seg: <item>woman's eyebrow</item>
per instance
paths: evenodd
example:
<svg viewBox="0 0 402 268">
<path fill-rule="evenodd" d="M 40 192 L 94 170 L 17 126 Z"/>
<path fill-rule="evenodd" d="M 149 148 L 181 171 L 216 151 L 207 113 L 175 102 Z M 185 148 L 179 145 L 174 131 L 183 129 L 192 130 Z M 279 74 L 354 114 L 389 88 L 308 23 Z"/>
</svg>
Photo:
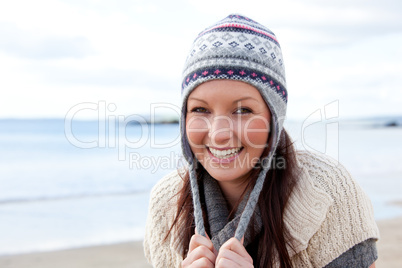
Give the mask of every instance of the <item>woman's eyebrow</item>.
<svg viewBox="0 0 402 268">
<path fill-rule="evenodd" d="M 202 102 L 207 104 L 207 102 L 205 100 L 193 97 L 189 97 L 188 100 L 194 100 Z"/>
<path fill-rule="evenodd" d="M 246 100 L 251 100 L 256 102 L 260 102 L 258 100 L 252 97 L 248 97 L 250 96 L 242 98 L 232 101 L 234 102 L 232 102 L 233 104 Z M 207 102 L 205 100 L 193 97 L 189 97 L 188 101 L 189 100 L 193 100 L 202 102 L 207 104 Z"/>
<path fill-rule="evenodd" d="M 259 102 L 258 100 L 252 97 L 248 97 L 250 96 L 246 97 L 233 101 L 233 105 L 234 104 L 238 102 L 240 102 L 246 100 L 250 100 L 254 101 Z"/>
</svg>

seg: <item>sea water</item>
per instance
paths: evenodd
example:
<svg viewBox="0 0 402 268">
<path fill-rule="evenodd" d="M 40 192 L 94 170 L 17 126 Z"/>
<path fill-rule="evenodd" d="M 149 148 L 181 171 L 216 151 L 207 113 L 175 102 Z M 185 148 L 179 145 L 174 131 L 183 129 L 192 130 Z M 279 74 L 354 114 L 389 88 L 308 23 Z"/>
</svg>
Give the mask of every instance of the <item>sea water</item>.
<svg viewBox="0 0 402 268">
<path fill-rule="evenodd" d="M 180 155 L 180 139 L 178 124 L 137 124 L 111 125 L 95 121 L 77 121 L 67 126 L 62 118 L 49 120 L 0 120 L 0 255 L 52 250 L 93 245 L 99 245 L 143 239 L 149 199 L 150 190 L 159 179 L 183 164 Z M 307 149 L 328 154 L 343 164 L 371 198 L 377 219 L 385 219 L 402 215 L 402 210 L 392 203 L 402 200 L 401 192 L 402 186 L 402 148 L 401 144 L 402 128 L 377 128 L 362 126 L 335 124 L 318 124 L 306 126 L 303 122 L 289 122 L 285 125 L 299 149 Z"/>
</svg>

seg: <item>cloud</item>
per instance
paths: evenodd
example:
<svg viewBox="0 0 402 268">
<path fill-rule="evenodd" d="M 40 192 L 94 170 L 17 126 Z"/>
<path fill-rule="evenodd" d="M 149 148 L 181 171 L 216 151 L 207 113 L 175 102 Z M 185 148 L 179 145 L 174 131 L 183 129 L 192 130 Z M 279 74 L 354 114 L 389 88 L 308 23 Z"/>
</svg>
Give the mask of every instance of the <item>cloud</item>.
<svg viewBox="0 0 402 268">
<path fill-rule="evenodd" d="M 71 58 L 82 58 L 94 53 L 92 48 L 88 39 L 82 36 L 71 37 L 57 36 L 48 36 L 39 32 L 31 32 L 22 30 L 10 23 L 0 23 L 0 51 L 23 58 L 34 59 L 39 60 Z"/>
<path fill-rule="evenodd" d="M 123 87 L 142 88 L 147 87 L 156 90 L 164 90 L 176 92 L 180 92 L 181 81 L 174 77 L 165 77 L 158 74 L 148 72 L 144 70 L 110 68 L 94 69 L 85 69 L 75 68 L 57 67 L 45 66 L 35 70 L 31 70 L 41 76 L 44 82 L 55 85 L 62 84 L 66 86 L 77 86 L 75 85 L 86 86 L 115 87 L 118 92 L 118 88 Z"/>
<path fill-rule="evenodd" d="M 201 6 L 197 0 L 191 0 L 190 3 L 196 8 L 218 19 L 222 19 L 234 10 L 244 15 L 249 16 L 262 24 L 267 26 L 276 33 L 280 40 L 286 37 L 286 42 L 291 42 L 292 45 L 304 48 L 309 47 L 315 49 L 336 46 L 343 46 L 351 44 L 373 36 L 380 36 L 395 33 L 402 33 L 402 21 L 400 18 L 402 10 L 402 2 L 397 0 L 376 1 L 372 0 L 362 1 L 364 0 L 348 1 L 344 0 L 338 1 L 331 0 L 327 1 L 315 0 L 298 1 L 294 0 L 270 1 L 254 1 L 246 6 L 242 0 L 225 1 L 205 0 Z M 216 22 L 211 18 L 211 24 Z M 208 17 L 203 20 L 207 21 Z"/>
<path fill-rule="evenodd" d="M 120 111 L 129 113 L 134 110 L 148 109 L 149 103 L 163 101 L 179 102 L 181 72 L 187 52 L 196 35 L 206 27 L 233 12 L 239 12 L 267 26 L 276 33 L 284 53 L 288 85 L 290 95 L 288 115 L 292 117 L 311 113 L 309 107 L 324 105 L 339 98 L 341 109 L 349 114 L 402 112 L 400 105 L 390 105 L 402 100 L 399 88 L 402 82 L 399 72 L 401 68 L 402 56 L 399 49 L 402 45 L 401 1 L 347 0 L 312 0 L 254 1 L 246 6 L 242 0 L 221 1 L 205 0 L 201 3 L 195 0 L 155 1 L 151 3 L 144 0 L 132 1 L 82 0 L 84 1 L 48 0 L 29 1 L 17 0 L 0 2 L 0 71 L 3 75 L 0 84 L 0 88 L 8 89 L 6 98 L 0 101 L 0 116 L 25 115 L 33 116 L 62 115 L 70 106 L 83 101 L 95 102 L 102 100 L 117 103 Z"/>
</svg>

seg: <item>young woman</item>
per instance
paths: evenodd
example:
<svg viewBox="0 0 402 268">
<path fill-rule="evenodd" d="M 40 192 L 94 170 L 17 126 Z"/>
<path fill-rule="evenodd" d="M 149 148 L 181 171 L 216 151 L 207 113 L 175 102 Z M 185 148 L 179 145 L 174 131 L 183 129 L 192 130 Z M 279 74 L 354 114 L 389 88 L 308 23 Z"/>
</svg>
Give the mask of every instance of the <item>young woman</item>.
<svg viewBox="0 0 402 268">
<path fill-rule="evenodd" d="M 154 267 L 366 267 L 373 267 L 377 256 L 375 243 L 379 236 L 370 201 L 343 167 L 325 155 L 318 155 L 306 152 L 296 152 L 283 126 L 288 98 L 281 50 L 275 35 L 267 28 L 244 16 L 231 15 L 198 34 L 186 62 L 183 75 L 181 129 L 183 155 L 189 164 L 188 168 L 172 173 L 161 180 L 152 190 L 144 243 L 145 255 Z"/>
</svg>

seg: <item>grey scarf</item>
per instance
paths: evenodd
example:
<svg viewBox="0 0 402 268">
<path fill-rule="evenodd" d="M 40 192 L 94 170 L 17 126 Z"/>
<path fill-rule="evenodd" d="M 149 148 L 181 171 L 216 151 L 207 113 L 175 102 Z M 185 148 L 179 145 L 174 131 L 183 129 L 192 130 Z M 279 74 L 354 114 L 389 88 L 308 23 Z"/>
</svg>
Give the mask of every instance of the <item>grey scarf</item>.
<svg viewBox="0 0 402 268">
<path fill-rule="evenodd" d="M 202 180 L 203 184 L 206 209 L 210 228 L 211 240 L 216 250 L 219 251 L 220 247 L 228 240 L 234 236 L 243 211 L 247 203 L 249 193 L 245 196 L 239 205 L 233 219 L 229 221 L 229 210 L 226 201 L 216 180 L 214 179 L 207 173 Z M 255 221 L 254 222 L 254 234 L 257 235 L 262 230 L 262 222 L 258 206 L 257 205 L 254 214 Z M 250 244 L 253 240 L 251 228 L 247 228 L 244 237 L 244 242 L 243 244 L 245 247 Z"/>
</svg>

